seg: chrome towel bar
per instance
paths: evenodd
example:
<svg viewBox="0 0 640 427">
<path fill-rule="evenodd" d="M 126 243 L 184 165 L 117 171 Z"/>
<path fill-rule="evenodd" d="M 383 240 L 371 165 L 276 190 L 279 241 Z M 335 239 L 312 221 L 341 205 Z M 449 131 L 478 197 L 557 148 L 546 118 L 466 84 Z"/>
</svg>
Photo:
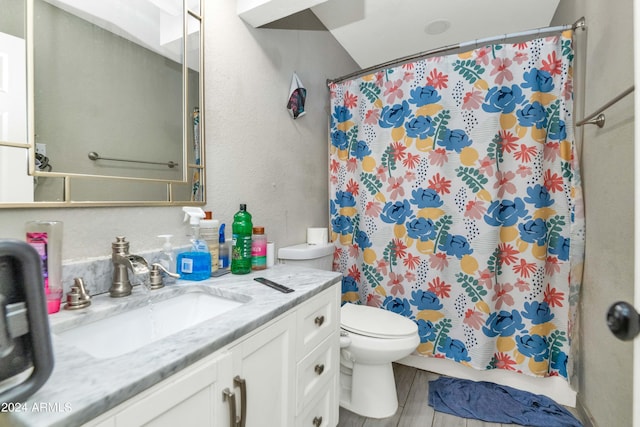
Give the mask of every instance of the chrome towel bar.
<svg viewBox="0 0 640 427">
<path fill-rule="evenodd" d="M 97 152 L 91 152 L 88 154 L 88 158 L 93 161 L 101 160 L 118 161 L 123 162 L 140 163 L 149 164 L 164 165 L 170 167 L 168 168 L 173 168 L 179 165 L 178 163 L 172 161 L 166 162 L 159 162 L 140 160 L 121 159 L 117 158 L 101 157 Z"/>
</svg>

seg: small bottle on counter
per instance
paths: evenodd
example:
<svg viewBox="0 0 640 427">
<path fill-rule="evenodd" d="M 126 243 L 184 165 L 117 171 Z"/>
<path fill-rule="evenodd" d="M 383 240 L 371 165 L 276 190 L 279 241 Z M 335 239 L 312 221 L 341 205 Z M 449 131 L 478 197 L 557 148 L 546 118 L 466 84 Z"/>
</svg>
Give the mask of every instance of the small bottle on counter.
<svg viewBox="0 0 640 427">
<path fill-rule="evenodd" d="M 233 240 L 231 255 L 231 272 L 234 274 L 247 274 L 251 272 L 251 252 L 252 222 L 252 216 L 246 209 L 246 204 L 240 204 L 240 209 L 234 216 L 234 220 L 232 224 Z"/>
<path fill-rule="evenodd" d="M 62 241 L 63 223 L 60 221 L 31 221 L 26 223 L 26 242 L 36 249 L 40 256 L 45 290 L 48 294 L 50 289 L 62 289 Z"/>
<path fill-rule="evenodd" d="M 229 245 L 226 240 L 225 233 L 225 225 L 224 223 L 219 226 L 219 268 L 229 268 L 230 264 L 230 256 Z"/>
<path fill-rule="evenodd" d="M 255 226 L 257 227 L 253 227 L 252 241 L 251 260 L 252 270 L 262 270 L 267 268 L 267 237 L 264 233 L 264 227 L 260 226 Z"/>
<path fill-rule="evenodd" d="M 212 218 L 212 213 L 209 211 L 205 211 L 205 218 L 200 221 L 200 237 L 206 241 L 211 257 L 211 271 L 212 273 L 218 270 L 219 266 L 219 221 Z"/>
</svg>

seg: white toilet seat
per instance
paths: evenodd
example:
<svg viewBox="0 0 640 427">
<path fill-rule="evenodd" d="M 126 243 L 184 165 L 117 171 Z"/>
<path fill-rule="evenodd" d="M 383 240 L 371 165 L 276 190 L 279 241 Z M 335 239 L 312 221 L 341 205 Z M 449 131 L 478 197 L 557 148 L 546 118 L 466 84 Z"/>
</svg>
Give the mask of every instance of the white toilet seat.
<svg viewBox="0 0 640 427">
<path fill-rule="evenodd" d="M 396 313 L 383 309 L 362 305 L 347 303 L 341 307 L 341 328 L 352 333 L 368 337 L 382 339 L 400 339 L 415 336 L 418 330 L 416 323 L 409 319 Z"/>
</svg>

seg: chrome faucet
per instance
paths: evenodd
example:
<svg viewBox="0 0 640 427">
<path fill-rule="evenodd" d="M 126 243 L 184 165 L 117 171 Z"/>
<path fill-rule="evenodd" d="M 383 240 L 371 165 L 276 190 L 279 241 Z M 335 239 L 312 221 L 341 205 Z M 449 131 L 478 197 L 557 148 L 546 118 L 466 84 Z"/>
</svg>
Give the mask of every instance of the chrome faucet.
<svg viewBox="0 0 640 427">
<path fill-rule="evenodd" d="M 116 241 L 112 243 L 112 263 L 114 268 L 112 285 L 109 291 L 111 297 L 122 297 L 130 295 L 132 290 L 132 286 L 129 277 L 129 269 L 135 274 L 144 274 L 149 272 L 150 267 L 146 260 L 141 256 L 129 254 L 129 242 L 127 242 L 125 237 L 116 237 Z"/>
</svg>

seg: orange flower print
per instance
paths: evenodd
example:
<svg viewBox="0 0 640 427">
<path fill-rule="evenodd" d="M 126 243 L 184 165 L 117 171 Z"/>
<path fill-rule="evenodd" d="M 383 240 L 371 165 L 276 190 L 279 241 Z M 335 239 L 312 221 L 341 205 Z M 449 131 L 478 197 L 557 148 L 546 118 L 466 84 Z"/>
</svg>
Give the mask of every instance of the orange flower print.
<svg viewBox="0 0 640 427">
<path fill-rule="evenodd" d="M 359 184 L 351 178 L 348 183 L 346 189 L 346 191 L 356 196 L 359 194 Z"/>
<path fill-rule="evenodd" d="M 402 283 L 404 279 L 403 275 L 394 273 L 395 272 L 389 272 L 389 280 L 387 284 L 390 288 L 390 292 L 395 296 L 399 294 L 403 295 L 405 291 Z"/>
<path fill-rule="evenodd" d="M 415 256 L 410 253 L 409 253 L 405 259 L 404 258 L 403 263 L 409 270 L 414 270 L 419 266 L 420 262 L 420 258 L 419 256 Z"/>
<path fill-rule="evenodd" d="M 451 295 L 449 293 L 451 290 L 451 286 L 443 281 L 439 277 L 435 277 L 432 281 L 428 283 L 428 289 L 440 298 L 447 298 Z"/>
<path fill-rule="evenodd" d="M 544 176 L 544 186 L 548 191 L 553 192 L 563 191 L 563 177 L 555 173 L 552 175 L 550 170 L 546 170 Z"/>
<path fill-rule="evenodd" d="M 520 274 L 521 277 L 526 278 L 530 277 L 530 275 L 536 271 L 536 264 L 534 263 L 527 263 L 525 259 L 524 258 L 520 260 L 520 264 L 519 265 L 515 265 L 513 266 L 513 270 L 516 274 Z"/>
<path fill-rule="evenodd" d="M 451 180 L 447 180 L 445 177 L 441 177 L 438 172 L 433 178 L 429 180 L 429 184 L 428 188 L 430 188 L 440 194 L 446 194 L 450 193 Z"/>
<path fill-rule="evenodd" d="M 432 86 L 437 89 L 447 88 L 448 76 L 440 72 L 434 68 L 430 73 L 426 81 L 428 85 Z"/>
<path fill-rule="evenodd" d="M 511 263 L 515 263 L 518 258 L 516 257 L 520 252 L 512 246 L 508 244 L 504 243 L 499 245 L 499 252 L 500 250 L 499 259 L 501 264 L 511 265 Z"/>
<path fill-rule="evenodd" d="M 348 271 L 348 276 L 352 277 L 356 282 L 359 282 L 361 277 L 361 275 L 360 271 L 356 265 L 355 264 L 351 266 Z"/>
<path fill-rule="evenodd" d="M 542 59 L 542 65 L 541 69 L 548 72 L 552 75 L 560 75 L 562 72 L 562 60 L 557 58 L 555 51 L 553 51 L 547 56 L 547 60 Z"/>
<path fill-rule="evenodd" d="M 519 140 L 519 137 L 506 130 L 502 130 L 498 132 L 500 140 L 500 146 L 502 151 L 505 152 L 510 153 L 516 149 L 517 149 L 517 145 L 515 142 Z"/>
<path fill-rule="evenodd" d="M 419 163 L 420 161 L 420 156 L 409 153 L 407 153 L 407 158 L 402 161 L 403 166 L 410 169 L 415 169 Z"/>
<path fill-rule="evenodd" d="M 337 173 L 339 169 L 340 165 L 340 164 L 337 160 L 333 159 L 330 164 L 330 171 L 333 173 Z"/>
<path fill-rule="evenodd" d="M 551 288 L 549 283 L 547 283 L 547 286 L 544 292 L 544 301 L 551 307 L 563 307 L 562 301 L 564 300 L 564 293 L 557 291 L 555 287 Z"/>
<path fill-rule="evenodd" d="M 480 200 L 473 200 L 468 202 L 465 209 L 464 217 L 475 219 L 481 219 L 485 213 L 487 209 L 484 205 L 484 202 Z"/>
<path fill-rule="evenodd" d="M 347 91 L 344 96 L 344 106 L 347 108 L 353 108 L 357 106 L 358 97 L 357 96 L 352 94 Z"/>
<path fill-rule="evenodd" d="M 467 309 L 463 323 L 477 330 L 479 330 L 486 323 L 483 317 L 482 312 L 472 309 Z"/>
<path fill-rule="evenodd" d="M 523 162 L 524 163 L 529 163 L 531 160 L 537 153 L 536 147 L 528 147 L 524 144 L 521 144 L 520 149 L 520 150 L 515 152 L 514 155 L 515 159 Z"/>
<path fill-rule="evenodd" d="M 401 259 L 405 258 L 407 254 L 406 249 L 407 251 L 407 247 L 403 241 L 399 239 L 394 239 L 393 242 L 393 249 L 396 257 Z"/>
<path fill-rule="evenodd" d="M 517 364 L 515 360 L 511 358 L 511 356 L 505 353 L 496 353 L 492 362 L 496 369 L 502 369 L 512 371 L 516 371 L 515 367 Z"/>
<path fill-rule="evenodd" d="M 396 141 L 391 144 L 391 151 L 394 159 L 397 161 L 403 160 L 407 154 L 406 152 L 407 148 L 404 144 L 399 141 Z"/>
</svg>

